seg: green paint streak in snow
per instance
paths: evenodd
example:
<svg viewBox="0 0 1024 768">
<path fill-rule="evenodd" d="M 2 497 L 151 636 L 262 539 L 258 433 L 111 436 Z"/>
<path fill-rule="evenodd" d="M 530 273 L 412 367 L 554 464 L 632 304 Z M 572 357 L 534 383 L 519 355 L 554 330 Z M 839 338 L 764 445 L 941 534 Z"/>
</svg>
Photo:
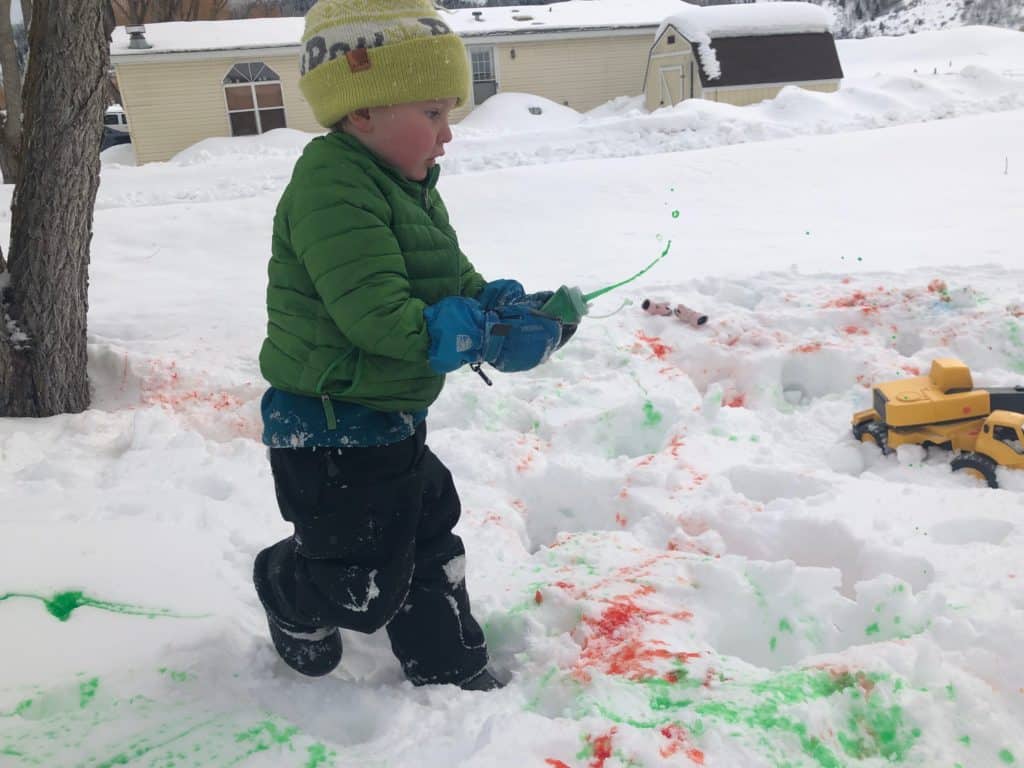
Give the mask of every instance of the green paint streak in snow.
<svg viewBox="0 0 1024 768">
<path fill-rule="evenodd" d="M 871 635 L 878 634 L 880 631 L 879 624 L 876 622 L 869 625 L 865 628 L 865 635 Z"/>
<path fill-rule="evenodd" d="M 1003 748 L 999 753 L 999 757 L 1001 761 L 1005 764 L 1010 765 L 1016 762 L 1013 754 L 1010 750 Z"/>
<path fill-rule="evenodd" d="M 773 635 L 770 639 L 769 644 L 770 650 L 774 652 L 777 646 L 777 637 Z"/>
<path fill-rule="evenodd" d="M 793 633 L 793 628 L 788 619 L 783 618 L 779 621 L 778 628 L 779 632 L 786 632 Z"/>
<path fill-rule="evenodd" d="M 303 768 L 318 768 L 325 765 L 329 759 L 332 765 L 334 764 L 335 752 L 327 749 L 323 744 L 318 743 L 308 746 L 309 759 Z"/>
<path fill-rule="evenodd" d="M 95 695 L 99 685 L 99 679 L 95 677 L 79 685 L 79 700 L 80 708 L 85 708 Z"/>
<path fill-rule="evenodd" d="M 1009 337 L 1013 346 L 1024 349 L 1024 341 L 1021 336 L 1021 326 L 1014 320 L 1010 320 L 1009 325 Z M 1024 360 L 1012 360 L 1010 365 L 1018 372 L 1024 372 Z"/>
<path fill-rule="evenodd" d="M 761 734 L 759 744 L 769 746 L 768 733 L 782 733 L 796 738 L 804 755 L 820 768 L 844 768 L 847 757 L 869 758 L 882 757 L 892 764 L 903 761 L 921 734 L 919 729 L 906 727 L 901 707 L 883 704 L 880 696 L 863 697 L 860 687 L 866 679 L 876 683 L 884 679 L 881 675 L 834 674 L 828 671 L 814 669 L 784 673 L 768 680 L 750 685 L 727 684 L 716 690 L 719 695 L 742 694 L 744 688 L 757 697 L 754 701 L 741 703 L 735 700 L 710 700 L 683 696 L 677 698 L 672 693 L 702 687 L 702 682 L 682 673 L 674 684 L 660 677 L 639 681 L 648 688 L 650 710 L 666 715 L 649 722 L 614 716 L 601 707 L 600 712 L 614 721 L 640 727 L 655 727 L 678 717 L 670 713 L 683 710 L 733 726 L 744 726 Z M 835 734 L 845 756 L 838 755 L 824 742 L 810 733 L 808 725 L 784 712 L 789 706 L 802 713 L 809 701 L 826 698 L 849 691 L 853 699 L 845 731 Z"/>
<path fill-rule="evenodd" d="M 150 609 L 134 605 L 100 600 L 86 596 L 80 591 L 65 591 L 49 597 L 27 593 L 10 593 L 0 594 L 0 602 L 13 598 L 36 599 L 43 603 L 47 611 L 61 622 L 66 622 L 76 609 L 85 606 L 122 614 L 144 616 L 148 618 L 164 617 L 181 618 L 199 618 L 203 616 L 178 614 L 166 609 Z"/>
<path fill-rule="evenodd" d="M 656 410 L 650 401 L 646 401 L 643 406 L 644 416 L 645 414 L 644 426 L 649 427 L 653 427 L 659 424 L 662 420 L 662 414 Z"/>
</svg>

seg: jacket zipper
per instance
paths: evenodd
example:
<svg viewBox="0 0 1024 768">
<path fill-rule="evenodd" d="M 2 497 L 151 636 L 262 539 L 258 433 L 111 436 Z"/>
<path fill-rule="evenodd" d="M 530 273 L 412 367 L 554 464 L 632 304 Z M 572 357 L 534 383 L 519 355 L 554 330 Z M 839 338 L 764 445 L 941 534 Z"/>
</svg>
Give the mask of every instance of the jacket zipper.
<svg viewBox="0 0 1024 768">
<path fill-rule="evenodd" d="M 338 357 L 332 362 L 321 376 L 316 387 L 316 393 L 320 395 L 324 411 L 328 429 L 334 431 L 337 427 L 337 422 L 331 399 L 329 394 L 322 392 L 323 385 L 329 375 L 339 363 L 347 357 L 349 352 Z"/>
</svg>

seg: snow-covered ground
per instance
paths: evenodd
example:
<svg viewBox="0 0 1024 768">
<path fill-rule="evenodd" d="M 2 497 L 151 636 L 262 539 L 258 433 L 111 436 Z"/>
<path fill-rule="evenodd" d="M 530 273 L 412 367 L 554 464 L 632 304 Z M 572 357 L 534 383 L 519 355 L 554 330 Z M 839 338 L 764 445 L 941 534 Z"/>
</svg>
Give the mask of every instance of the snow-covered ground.
<svg viewBox="0 0 1024 768">
<path fill-rule="evenodd" d="M 933 49 L 908 51 L 893 40 L 843 43 L 844 65 L 857 76 L 831 97 L 790 92 L 752 109 L 687 104 L 646 118 L 616 103 L 574 125 L 499 134 L 493 123 L 460 127 L 441 186 L 464 249 L 485 275 L 518 277 L 531 291 L 567 283 L 591 290 L 624 278 L 667 249 L 668 255 L 639 281 L 597 300 L 574 341 L 536 372 L 494 376 L 492 389 L 467 370 L 454 375 L 429 416 L 431 446 L 451 467 L 462 494 L 470 592 L 507 689 L 487 695 L 405 684 L 383 637 L 346 633 L 343 666 L 326 680 L 301 680 L 276 659 L 248 576 L 255 551 L 289 532 L 277 513 L 265 450 L 258 442 L 263 296 L 272 212 L 305 136 L 281 131 L 255 141 L 209 141 L 170 163 L 135 168 L 106 163 L 97 206 L 90 295 L 91 411 L 43 420 L 0 420 L 0 767 L 109 768 L 113 766 L 643 768 L 658 766 L 983 768 L 1024 764 L 1024 567 L 1024 474 L 1001 469 L 999 491 L 949 471 L 947 455 L 908 448 L 889 458 L 851 439 L 849 416 L 869 403 L 871 382 L 924 373 L 934 356 L 959 356 L 982 385 L 1024 382 L 1024 171 L 1023 34 L 973 29 L 929 35 Z M 700 330 L 640 311 L 643 297 L 688 304 L 711 317 Z M 955 50 L 953 72 L 920 69 Z"/>
</svg>

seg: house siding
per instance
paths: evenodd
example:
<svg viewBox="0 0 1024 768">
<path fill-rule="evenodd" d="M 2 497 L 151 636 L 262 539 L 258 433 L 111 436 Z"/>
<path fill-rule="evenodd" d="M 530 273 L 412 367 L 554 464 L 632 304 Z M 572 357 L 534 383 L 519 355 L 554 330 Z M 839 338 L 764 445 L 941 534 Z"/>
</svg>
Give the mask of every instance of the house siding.
<svg viewBox="0 0 1024 768">
<path fill-rule="evenodd" d="M 797 86 L 805 90 L 821 92 L 836 92 L 839 88 L 839 82 L 834 81 L 814 83 L 791 83 L 768 86 L 737 87 L 717 89 L 713 88 L 704 88 L 701 97 L 708 100 L 740 106 L 744 106 L 775 98 L 783 88 L 790 85 Z"/>
<path fill-rule="evenodd" d="M 236 62 L 261 61 L 276 71 L 281 79 L 288 128 L 312 132 L 322 132 L 298 88 L 297 47 L 295 52 L 269 56 L 239 51 L 184 60 L 170 53 L 160 57 L 160 61 L 132 61 L 130 56 L 114 62 L 124 107 L 129 114 L 130 128 L 138 163 L 166 160 L 204 138 L 230 136 L 222 79 Z M 618 97 L 642 94 L 644 69 L 650 47 L 651 33 L 647 28 L 634 34 L 595 35 L 577 39 L 543 40 L 540 35 L 493 43 L 498 92 L 530 92 L 582 112 Z M 470 103 L 453 110 L 451 120 L 456 123 L 473 109 Z M 489 45 L 486 38 L 466 38 L 466 46 Z"/>
<path fill-rule="evenodd" d="M 231 136 L 224 91 L 223 79 L 235 64 L 259 60 L 280 75 L 287 127 L 312 132 L 322 132 L 298 87 L 298 68 L 296 55 L 270 56 L 251 56 L 242 51 L 225 58 L 185 61 L 176 60 L 170 55 L 158 62 L 117 63 L 116 72 L 123 104 L 129 116 L 129 127 L 138 163 L 168 160 L 184 149 L 206 138 Z"/>
<path fill-rule="evenodd" d="M 643 34 L 546 41 L 540 39 L 494 45 L 498 92 L 530 93 L 570 107 L 578 111 L 588 111 L 618 96 L 634 96 L 642 93 L 643 68 L 650 46 L 651 34 L 647 30 Z M 482 44 L 475 40 L 466 40 L 468 45 Z M 517 52 L 514 60 L 511 55 L 513 48 Z"/>
</svg>

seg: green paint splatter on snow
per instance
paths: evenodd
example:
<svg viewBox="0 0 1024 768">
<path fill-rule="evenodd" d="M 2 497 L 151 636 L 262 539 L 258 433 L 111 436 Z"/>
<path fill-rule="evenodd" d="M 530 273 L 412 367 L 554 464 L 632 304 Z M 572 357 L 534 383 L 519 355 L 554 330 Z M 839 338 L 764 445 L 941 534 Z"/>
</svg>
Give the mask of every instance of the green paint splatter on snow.
<svg viewBox="0 0 1024 768">
<path fill-rule="evenodd" d="M 865 628 L 865 634 L 871 636 L 869 635 L 879 634 L 880 630 L 879 624 L 876 622 L 869 625 Z"/>
<path fill-rule="evenodd" d="M 643 406 L 644 416 L 645 414 L 644 426 L 649 427 L 654 427 L 662 421 L 662 414 L 656 410 L 654 406 L 650 401 L 646 401 Z"/>
<path fill-rule="evenodd" d="M 1024 339 L 1022 339 L 1020 324 L 1014 320 L 1009 320 L 1009 338 L 1012 345 L 1020 349 L 1024 349 Z M 1012 360 L 1011 364 L 1014 370 L 1018 372 L 1024 372 L 1024 360 Z"/>
<path fill-rule="evenodd" d="M 777 645 L 777 637 L 773 635 L 770 639 L 769 644 L 770 649 L 773 653 L 776 649 Z"/>
<path fill-rule="evenodd" d="M 94 677 L 89 680 L 79 685 L 79 702 L 80 708 L 85 708 L 95 695 L 99 685 L 99 679 Z"/>
<path fill-rule="evenodd" d="M 1013 753 L 1009 749 L 1005 749 L 1000 750 L 999 755 L 1000 760 L 1005 764 L 1010 765 L 1016 762 Z"/>
<path fill-rule="evenodd" d="M 971 742 L 971 738 L 969 735 L 965 735 L 961 737 L 960 737 L 959 741 L 968 746 L 970 746 Z"/>
<path fill-rule="evenodd" d="M 171 678 L 175 682 L 186 682 L 191 679 L 195 679 L 195 675 L 184 671 L 171 670 L 165 667 L 162 667 L 157 670 L 161 674 L 166 675 Z"/>
<path fill-rule="evenodd" d="M 308 746 L 309 759 L 303 768 L 318 768 L 326 764 L 327 760 L 333 761 L 336 756 L 335 752 L 326 748 L 323 744 L 318 743 Z"/>
<path fill-rule="evenodd" d="M 676 219 L 680 217 L 680 212 L 677 210 L 673 210 L 671 214 L 672 218 Z"/>
<path fill-rule="evenodd" d="M 788 619 L 784 618 L 779 621 L 778 628 L 779 632 L 786 632 L 793 633 L 793 628 Z"/>
<path fill-rule="evenodd" d="M 10 593 L 0 594 L 0 603 L 14 597 L 39 600 L 50 614 L 62 622 L 66 622 L 74 611 L 81 607 L 91 607 L 120 614 L 144 616 L 148 618 L 166 617 L 175 618 L 201 618 L 205 615 L 190 615 L 178 614 L 166 609 L 152 609 L 130 604 L 105 601 L 86 596 L 80 591 L 65 591 L 49 597 L 27 593 Z"/>
<path fill-rule="evenodd" d="M 953 684 L 950 683 L 945 686 L 945 688 L 947 695 L 950 700 L 955 700 L 955 689 Z"/>
</svg>

